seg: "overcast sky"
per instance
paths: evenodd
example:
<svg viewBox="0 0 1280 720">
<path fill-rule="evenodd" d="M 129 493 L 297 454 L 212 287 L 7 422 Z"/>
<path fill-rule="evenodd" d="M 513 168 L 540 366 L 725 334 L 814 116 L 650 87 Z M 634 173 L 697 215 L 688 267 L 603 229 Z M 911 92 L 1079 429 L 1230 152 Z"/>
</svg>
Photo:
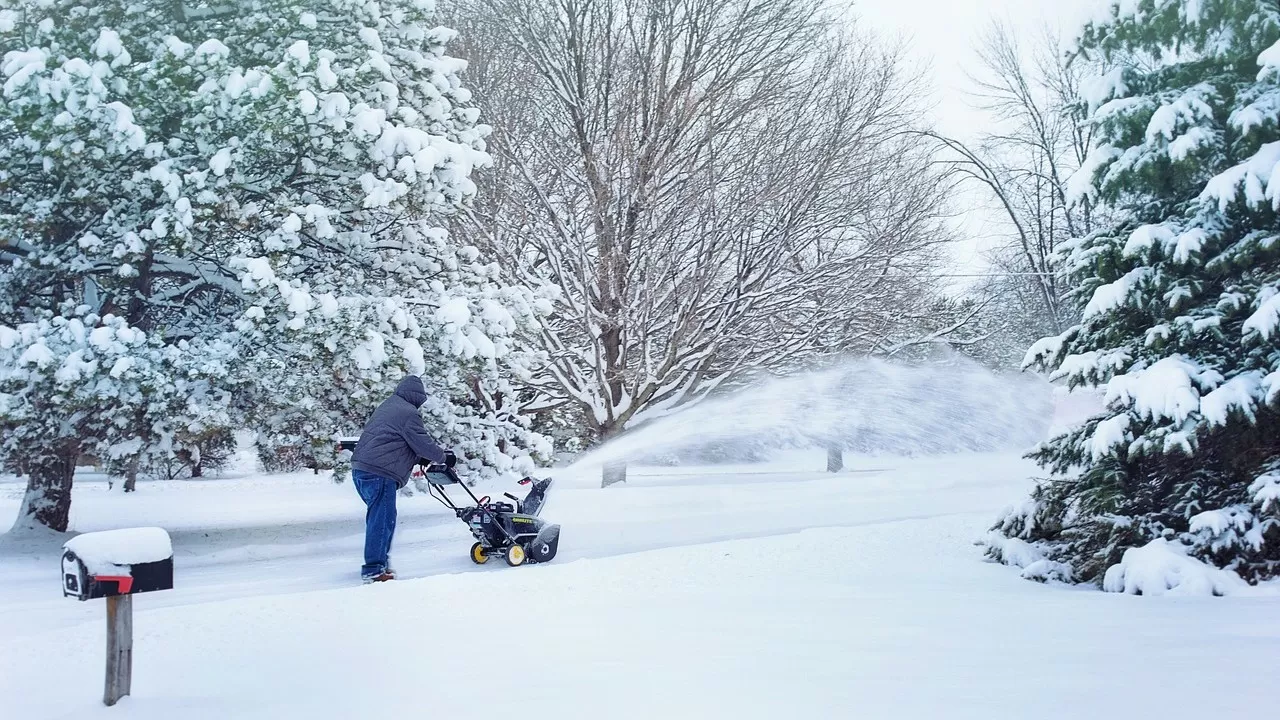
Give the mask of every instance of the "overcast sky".
<svg viewBox="0 0 1280 720">
<path fill-rule="evenodd" d="M 944 133 L 968 140 L 984 123 L 983 113 L 973 108 L 967 93 L 970 89 L 965 70 L 976 71 L 977 60 L 974 50 L 982 33 L 998 18 L 1019 30 L 1033 35 L 1046 24 L 1063 28 L 1069 35 L 1101 5 L 1105 6 L 1109 0 L 853 0 L 855 12 L 864 24 L 883 34 L 904 36 L 915 60 L 928 63 L 938 128 Z M 960 229 L 971 238 L 957 250 L 957 261 L 963 272 L 982 271 L 981 254 L 999 228 L 990 219 L 991 211 L 986 209 L 968 212 Z"/>
<path fill-rule="evenodd" d="M 981 123 L 981 114 L 971 110 L 965 96 L 968 84 L 964 69 L 974 69 L 977 63 L 974 49 L 983 33 L 997 18 L 1028 34 L 1037 33 L 1046 24 L 1063 28 L 1069 35 L 1093 9 L 1107 0 L 852 0 L 855 12 L 866 24 L 882 34 L 901 35 L 908 41 L 914 58 L 929 63 L 938 103 L 939 120 L 946 132 L 969 132 Z"/>
</svg>

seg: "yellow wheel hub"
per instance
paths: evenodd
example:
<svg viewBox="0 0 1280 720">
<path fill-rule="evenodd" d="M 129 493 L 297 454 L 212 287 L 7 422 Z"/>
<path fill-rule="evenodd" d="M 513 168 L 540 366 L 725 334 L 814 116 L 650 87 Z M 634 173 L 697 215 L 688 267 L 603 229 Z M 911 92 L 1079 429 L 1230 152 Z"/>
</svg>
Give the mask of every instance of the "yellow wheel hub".
<svg viewBox="0 0 1280 720">
<path fill-rule="evenodd" d="M 513 545 L 507 552 L 507 557 L 508 563 L 514 566 L 522 564 L 526 560 L 524 548 L 518 545 Z"/>
<path fill-rule="evenodd" d="M 478 544 L 473 545 L 471 552 L 472 560 L 477 564 L 483 564 L 488 561 L 489 557 L 485 552 L 482 546 Z"/>
</svg>

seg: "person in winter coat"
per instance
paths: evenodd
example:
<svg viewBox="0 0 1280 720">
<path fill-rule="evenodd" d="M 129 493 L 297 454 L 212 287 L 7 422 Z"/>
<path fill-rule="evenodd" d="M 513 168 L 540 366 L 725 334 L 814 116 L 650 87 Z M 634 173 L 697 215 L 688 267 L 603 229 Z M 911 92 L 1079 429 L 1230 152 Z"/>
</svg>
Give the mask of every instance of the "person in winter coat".
<svg viewBox="0 0 1280 720">
<path fill-rule="evenodd" d="M 396 493 L 407 484 L 414 466 L 421 460 L 453 466 L 456 462 L 454 454 L 441 448 L 428 433 L 418 410 L 428 398 L 422 381 L 418 376 L 410 375 L 402 379 L 392 396 L 379 405 L 363 428 L 352 457 L 353 479 L 358 493 L 367 506 L 364 563 L 361 572 L 364 582 L 379 582 L 394 579 L 395 574 L 389 565 L 389 554 L 396 523 Z"/>
</svg>

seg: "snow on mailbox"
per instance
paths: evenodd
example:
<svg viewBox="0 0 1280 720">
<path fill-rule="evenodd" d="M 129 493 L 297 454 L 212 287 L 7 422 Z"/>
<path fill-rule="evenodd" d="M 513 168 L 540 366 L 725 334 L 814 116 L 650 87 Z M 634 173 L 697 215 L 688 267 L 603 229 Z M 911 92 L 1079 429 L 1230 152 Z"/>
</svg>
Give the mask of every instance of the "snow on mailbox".
<svg viewBox="0 0 1280 720">
<path fill-rule="evenodd" d="M 106 598 L 107 622 L 107 656 L 104 704 L 112 706 L 122 697 L 130 694 L 132 673 L 132 595 L 173 588 L 173 551 L 168 533 L 160 528 L 134 528 L 82 534 L 65 543 L 61 565 L 63 594 L 82 600 Z"/>
<path fill-rule="evenodd" d="M 62 561 L 63 594 L 82 600 L 173 589 L 173 551 L 168 533 L 160 528 L 134 528 L 82 534 L 65 543 Z"/>
</svg>

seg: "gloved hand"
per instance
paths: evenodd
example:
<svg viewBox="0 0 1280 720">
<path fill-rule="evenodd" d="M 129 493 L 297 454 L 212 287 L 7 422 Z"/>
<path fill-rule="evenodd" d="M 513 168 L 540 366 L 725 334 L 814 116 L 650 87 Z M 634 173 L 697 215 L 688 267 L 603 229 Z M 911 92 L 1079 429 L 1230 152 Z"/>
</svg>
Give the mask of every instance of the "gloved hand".
<svg viewBox="0 0 1280 720">
<path fill-rule="evenodd" d="M 453 451 L 445 450 L 445 456 L 444 463 L 447 468 L 452 468 L 457 464 L 457 458 Z"/>
</svg>

